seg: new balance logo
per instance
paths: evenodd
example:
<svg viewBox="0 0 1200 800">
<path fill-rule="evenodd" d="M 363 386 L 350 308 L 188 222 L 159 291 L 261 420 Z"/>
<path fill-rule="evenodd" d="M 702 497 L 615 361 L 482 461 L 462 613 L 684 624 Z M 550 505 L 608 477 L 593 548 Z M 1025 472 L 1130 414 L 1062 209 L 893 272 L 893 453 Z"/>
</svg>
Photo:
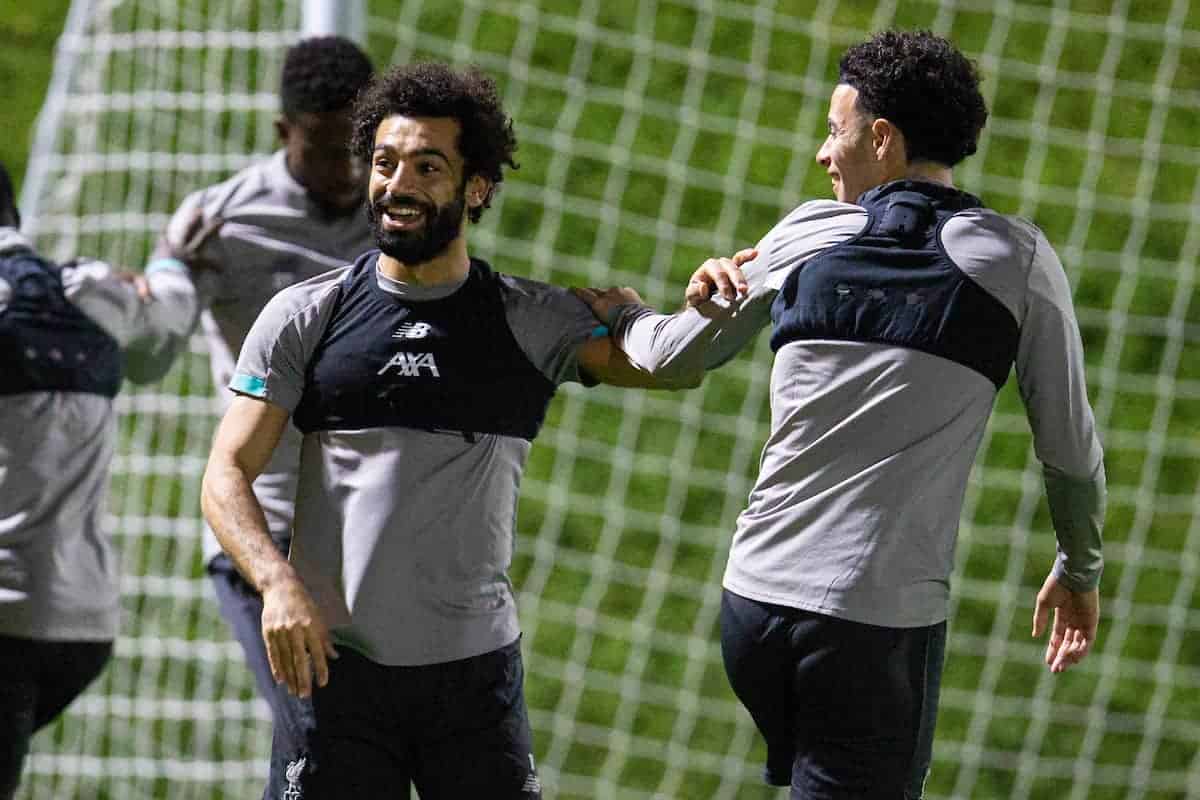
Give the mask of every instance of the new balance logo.
<svg viewBox="0 0 1200 800">
<path fill-rule="evenodd" d="M 432 353 L 417 353 L 397 352 L 376 374 L 382 375 L 395 366 L 398 370 L 398 374 L 402 376 L 420 376 L 422 369 L 427 368 L 432 376 L 440 378 L 440 374 Z"/>
<path fill-rule="evenodd" d="M 392 335 L 392 338 L 399 339 L 418 339 L 425 338 L 429 333 L 432 327 L 427 323 L 419 322 L 413 323 L 402 323 Z"/>
</svg>

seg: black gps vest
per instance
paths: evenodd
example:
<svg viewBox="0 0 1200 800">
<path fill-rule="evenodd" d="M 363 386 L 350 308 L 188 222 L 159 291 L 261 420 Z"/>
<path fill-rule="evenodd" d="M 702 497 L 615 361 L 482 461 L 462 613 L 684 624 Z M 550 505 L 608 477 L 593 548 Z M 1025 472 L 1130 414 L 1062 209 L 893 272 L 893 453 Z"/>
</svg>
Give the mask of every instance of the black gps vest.
<svg viewBox="0 0 1200 800">
<path fill-rule="evenodd" d="M 359 257 L 341 285 L 332 317 L 307 367 L 304 391 L 292 419 L 301 432 L 362 429 L 394 426 L 459 433 L 471 438 L 476 432 L 532 439 L 537 435 L 556 387 L 524 355 L 506 321 L 501 279 L 482 260 L 472 259 L 468 279 L 452 295 L 432 301 L 407 301 L 380 288 L 376 272 L 377 250 Z"/>
<path fill-rule="evenodd" d="M 774 325 L 770 346 L 776 351 L 789 342 L 804 340 L 836 340 L 882 343 L 919 350 L 957 362 L 986 376 L 998 389 L 1003 386 L 1016 357 L 1019 332 L 1017 322 L 1005 306 L 958 268 L 945 252 L 940 239 L 941 228 L 955 213 L 983 205 L 975 196 L 929 182 L 904 180 L 888 183 L 864 193 L 858 201 L 870 217 L 862 233 L 813 257 L 787 277 L 770 310 Z"/>
<path fill-rule="evenodd" d="M 122 378 L 122 355 L 117 341 L 69 301 L 62 282 L 62 268 L 43 259 L 28 249 L 20 248 L 0 253 L 0 362 L 0 396 L 45 391 L 89 393 L 110 397 L 118 393 Z"/>
</svg>

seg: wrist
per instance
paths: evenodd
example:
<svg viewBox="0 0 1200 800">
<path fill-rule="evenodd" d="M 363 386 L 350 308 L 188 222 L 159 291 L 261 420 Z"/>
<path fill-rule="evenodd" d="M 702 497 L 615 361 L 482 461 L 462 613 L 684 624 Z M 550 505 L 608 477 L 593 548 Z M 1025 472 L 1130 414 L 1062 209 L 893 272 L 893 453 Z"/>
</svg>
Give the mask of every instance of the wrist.
<svg viewBox="0 0 1200 800">
<path fill-rule="evenodd" d="M 256 583 L 260 594 L 266 594 L 267 592 L 300 580 L 291 564 L 281 559 L 279 563 L 273 564 L 259 574 Z"/>
</svg>

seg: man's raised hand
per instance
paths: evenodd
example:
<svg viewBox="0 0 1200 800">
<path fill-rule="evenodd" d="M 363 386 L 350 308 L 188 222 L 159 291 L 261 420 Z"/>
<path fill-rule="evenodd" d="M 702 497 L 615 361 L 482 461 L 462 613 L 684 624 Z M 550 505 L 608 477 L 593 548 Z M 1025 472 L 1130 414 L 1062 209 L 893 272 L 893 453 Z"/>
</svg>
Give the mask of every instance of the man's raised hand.
<svg viewBox="0 0 1200 800">
<path fill-rule="evenodd" d="M 758 251 L 753 248 L 747 248 L 736 253 L 732 258 L 714 258 L 706 260 L 692 275 L 686 288 L 685 295 L 687 307 L 694 307 L 709 300 L 716 293 L 731 301 L 748 292 L 748 283 L 740 267 L 758 256 Z"/>
</svg>

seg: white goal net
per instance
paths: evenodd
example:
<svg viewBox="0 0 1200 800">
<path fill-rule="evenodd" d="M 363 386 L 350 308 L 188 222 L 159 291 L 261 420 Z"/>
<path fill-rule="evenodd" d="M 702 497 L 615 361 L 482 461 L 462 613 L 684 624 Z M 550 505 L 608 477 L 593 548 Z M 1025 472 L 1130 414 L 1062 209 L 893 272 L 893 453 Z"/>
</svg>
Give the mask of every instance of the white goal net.
<svg viewBox="0 0 1200 800">
<path fill-rule="evenodd" d="M 1090 389 L 1107 450 L 1111 494 L 1100 647 L 1085 663 L 1063 676 L 1049 676 L 1029 632 L 1034 594 L 1053 559 L 1054 543 L 1022 407 L 1011 383 L 1002 393 L 970 484 L 960 541 L 941 714 L 928 793 L 935 798 L 1200 798 L 1200 302 L 1195 272 L 1200 245 L 1200 10 L 1185 0 L 462 0 L 370 0 L 367 46 L 378 66 L 426 57 L 480 65 L 499 80 L 519 135 L 521 165 L 473 235 L 473 249 L 503 271 L 568 285 L 630 284 L 661 309 L 679 305 L 686 276 L 703 258 L 748 246 L 799 201 L 828 194 L 827 176 L 814 162 L 839 57 L 844 47 L 883 27 L 923 27 L 951 36 L 979 63 L 993 115 L 978 153 L 956 172 L 957 182 L 1000 210 L 1034 218 L 1057 247 L 1072 279 L 1087 351 Z M 764 748 L 725 682 L 716 632 L 721 576 L 733 524 L 751 486 L 767 425 L 769 351 L 766 338 L 687 394 L 570 388 L 561 392 L 533 452 L 524 485 L 513 577 L 520 591 L 529 702 L 539 766 L 549 798 L 741 798 L 777 796 L 758 786 Z M 20 798 L 246 798 L 260 794 L 269 752 L 270 719 L 217 612 L 200 556 L 199 480 L 216 417 L 204 344 L 198 339 L 161 385 L 125 392 L 108 522 L 122 554 L 124 623 L 114 660 L 101 679 L 33 744 Z M 179 200 L 273 150 L 276 82 L 283 52 L 300 30 L 300 0 L 75 0 L 59 49 L 22 196 L 28 231 L 51 256 L 87 255 L 138 268 Z"/>
</svg>

